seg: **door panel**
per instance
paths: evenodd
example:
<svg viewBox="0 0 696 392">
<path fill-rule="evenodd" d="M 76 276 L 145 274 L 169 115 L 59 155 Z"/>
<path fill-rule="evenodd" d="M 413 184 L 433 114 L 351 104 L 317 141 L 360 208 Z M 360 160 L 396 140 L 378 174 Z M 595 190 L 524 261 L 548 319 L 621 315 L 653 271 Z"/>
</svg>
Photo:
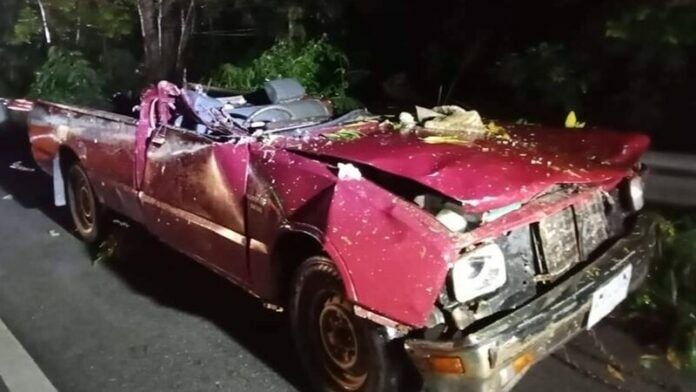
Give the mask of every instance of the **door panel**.
<svg viewBox="0 0 696 392">
<path fill-rule="evenodd" d="M 223 144 L 215 143 L 191 132 L 174 128 L 167 128 L 162 144 L 149 144 L 145 174 L 141 198 L 147 226 L 150 230 L 172 246 L 199 261 L 243 284 L 247 284 L 245 218 L 244 209 L 244 192 L 246 188 L 248 153 L 247 145 Z"/>
</svg>

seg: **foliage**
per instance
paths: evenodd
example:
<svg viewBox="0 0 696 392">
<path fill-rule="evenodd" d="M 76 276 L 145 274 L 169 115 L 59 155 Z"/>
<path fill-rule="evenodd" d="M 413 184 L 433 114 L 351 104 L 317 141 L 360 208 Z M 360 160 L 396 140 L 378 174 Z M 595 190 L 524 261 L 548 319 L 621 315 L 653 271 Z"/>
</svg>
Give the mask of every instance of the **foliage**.
<svg viewBox="0 0 696 392">
<path fill-rule="evenodd" d="M 280 40 L 254 60 L 247 66 L 239 66 L 231 64 L 224 64 L 212 78 L 210 83 L 228 88 L 249 91 L 259 87 L 267 80 L 286 77 L 293 77 L 299 80 L 306 88 L 309 94 L 333 100 L 337 111 L 342 112 L 357 106 L 357 102 L 347 96 L 346 91 L 349 87 L 346 78 L 346 73 L 348 62 L 346 55 L 328 42 L 326 36 L 300 44 L 289 40 Z"/>
<path fill-rule="evenodd" d="M 650 317 L 662 321 L 669 329 L 672 352 L 681 354 L 682 359 L 679 361 L 685 368 L 696 371 L 696 214 L 681 217 L 672 222 L 664 218 L 660 218 L 659 225 L 663 255 L 654 265 L 647 281 L 638 292 L 634 294 L 628 305 L 633 317 Z"/>
<path fill-rule="evenodd" d="M 506 55 L 499 61 L 494 69 L 494 77 L 505 87 L 509 88 L 518 105 L 541 105 L 557 112 L 567 112 L 575 108 L 581 107 L 589 86 L 589 77 L 582 69 L 582 61 L 579 57 L 562 45 L 543 42 L 528 48 L 522 53 L 514 52 Z"/>
<path fill-rule="evenodd" d="M 102 78 L 80 52 L 72 52 L 53 47 L 49 49 L 48 60 L 38 68 L 35 79 L 30 88 L 30 96 L 53 101 L 92 107 L 106 107 L 106 100 L 103 95 L 104 82 Z"/>
<path fill-rule="evenodd" d="M 105 81 L 106 91 L 110 93 L 116 92 L 133 92 L 137 93 L 142 85 L 142 79 L 143 75 L 139 72 L 139 60 L 132 52 L 126 49 L 115 48 L 106 53 L 102 54 L 99 59 L 99 70 Z"/>
<path fill-rule="evenodd" d="M 335 141 L 351 141 L 356 140 L 361 138 L 365 135 L 359 131 L 355 129 L 350 129 L 344 128 L 332 133 L 323 134 L 323 136 L 330 140 Z"/>
<path fill-rule="evenodd" d="M 42 27 L 40 19 L 35 10 L 27 5 L 26 5 L 20 10 L 17 22 L 16 22 L 12 36 L 9 38 L 8 42 L 13 45 L 28 44 L 32 42 L 36 37 L 40 35 Z"/>
<path fill-rule="evenodd" d="M 645 0 L 610 2 L 595 0 L 556 0 L 548 2 L 490 2 L 466 0 L 456 5 L 444 0 L 435 0 L 425 8 L 393 0 L 360 1 L 198 0 L 189 47 L 180 60 L 189 80 L 200 80 L 213 75 L 213 82 L 240 88 L 256 88 L 264 79 L 290 72 L 307 84 L 311 93 L 334 99 L 340 108 L 351 106 L 345 89 L 375 110 L 393 110 L 396 103 L 432 106 L 445 100 L 501 118 L 527 118 L 533 122 L 559 121 L 572 109 L 588 123 L 651 132 L 656 148 L 696 149 L 696 138 L 685 138 L 692 127 L 691 115 L 696 104 L 696 4 L 692 1 L 657 2 Z M 113 71 L 122 71 L 106 84 L 141 87 L 141 69 L 144 50 L 135 0 L 42 0 L 54 45 L 81 52 L 108 77 Z M 43 62 L 47 49 L 37 0 L 3 0 L 0 5 L 0 51 L 3 57 L 27 58 L 19 68 L 15 60 L 3 62 L 5 69 L 0 76 L 0 94 L 24 95 L 35 67 Z M 178 50 L 164 54 L 164 65 L 177 63 Z M 111 56 L 117 48 L 128 61 L 121 67 Z M 297 43 L 330 32 L 330 51 L 326 38 Z M 362 81 L 355 79 L 355 69 L 368 70 Z M 316 68 L 317 59 L 336 65 Z M 279 43 L 259 57 L 259 53 L 280 39 Z M 177 24 L 179 13 L 168 15 Z M 222 65 L 234 56 L 233 64 Z M 346 73 L 349 57 L 351 72 Z"/>
<path fill-rule="evenodd" d="M 51 39 L 50 45 L 46 41 L 39 3 L 35 0 L 3 0 L 0 11 L 0 55 L 3 59 L 3 71 L 0 75 L 0 96 L 25 96 L 39 67 L 47 61 L 48 50 L 52 45 L 68 50 L 78 50 L 84 58 L 107 71 L 102 77 L 110 85 L 118 88 L 135 85 L 138 81 L 137 68 L 137 60 L 120 64 L 121 68 L 110 66 L 114 61 L 114 51 L 128 52 L 131 59 L 140 52 L 137 45 L 124 49 L 125 42 L 138 28 L 134 0 L 42 0 L 46 16 L 46 22 Z M 113 78 L 112 71 L 121 71 Z"/>
<path fill-rule="evenodd" d="M 118 39 L 130 34 L 134 26 L 134 3 L 130 0 L 117 0 L 113 1 L 101 0 L 44 0 L 46 15 L 46 22 L 53 39 L 64 46 L 68 44 L 89 45 L 100 44 L 102 39 Z M 25 0 L 14 26 L 14 32 L 8 41 L 15 44 L 30 44 L 43 39 L 43 27 L 38 7 L 34 1 Z"/>
<path fill-rule="evenodd" d="M 666 44 L 671 45 L 692 45 L 696 43 L 696 9 L 684 5 L 656 7 L 652 4 L 639 4 L 629 8 L 615 18 L 608 20 L 606 24 L 606 36 L 612 38 L 623 40 L 637 44 L 656 45 Z"/>
</svg>

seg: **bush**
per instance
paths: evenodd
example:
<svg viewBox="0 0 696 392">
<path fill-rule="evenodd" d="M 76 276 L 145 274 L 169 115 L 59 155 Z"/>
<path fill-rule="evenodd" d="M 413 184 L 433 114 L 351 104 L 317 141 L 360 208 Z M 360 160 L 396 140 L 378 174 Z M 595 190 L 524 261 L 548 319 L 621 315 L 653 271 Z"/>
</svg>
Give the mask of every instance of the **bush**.
<svg viewBox="0 0 696 392">
<path fill-rule="evenodd" d="M 103 94 L 104 82 L 98 73 L 84 57 L 80 52 L 63 50 L 52 46 L 49 51 L 47 61 L 37 70 L 35 79 L 30 88 L 30 97 L 43 99 L 51 101 L 100 108 L 108 107 L 107 100 Z"/>
<path fill-rule="evenodd" d="M 222 87 L 239 90 L 250 91 L 259 87 L 267 80 L 288 77 L 296 78 L 305 86 L 309 94 L 323 98 L 327 98 L 332 100 L 338 112 L 346 111 L 358 106 L 358 102 L 347 96 L 348 83 L 346 79 L 346 72 L 348 65 L 347 57 L 340 50 L 328 43 L 327 39 L 323 37 L 300 44 L 287 40 L 280 40 L 254 60 L 247 66 L 243 67 L 231 64 L 224 64 L 215 75 L 211 78 L 210 83 Z"/>
<path fill-rule="evenodd" d="M 627 304 L 632 317 L 648 318 L 663 324 L 668 335 L 671 351 L 680 354 L 681 358 L 680 364 L 687 369 L 696 371 L 696 215 L 686 216 L 679 212 L 679 217 L 672 221 L 662 218 L 660 222 L 661 242 L 663 253 L 662 257 L 654 262 L 648 279 L 639 291 L 635 293 Z"/>
</svg>

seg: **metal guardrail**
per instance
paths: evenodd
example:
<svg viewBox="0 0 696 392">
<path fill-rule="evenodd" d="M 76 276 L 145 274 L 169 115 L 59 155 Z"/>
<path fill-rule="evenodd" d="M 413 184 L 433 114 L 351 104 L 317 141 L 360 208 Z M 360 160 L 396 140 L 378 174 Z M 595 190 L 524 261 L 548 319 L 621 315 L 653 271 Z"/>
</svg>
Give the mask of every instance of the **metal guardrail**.
<svg viewBox="0 0 696 392">
<path fill-rule="evenodd" d="M 9 119 L 9 115 L 8 110 L 4 99 L 0 98 L 0 126 L 4 125 Z"/>
<path fill-rule="evenodd" d="M 696 155 L 679 153 L 657 152 L 649 152 L 644 157 L 642 161 L 649 169 L 646 184 L 646 199 L 650 202 L 656 204 L 668 205 L 682 207 L 696 207 Z"/>
</svg>

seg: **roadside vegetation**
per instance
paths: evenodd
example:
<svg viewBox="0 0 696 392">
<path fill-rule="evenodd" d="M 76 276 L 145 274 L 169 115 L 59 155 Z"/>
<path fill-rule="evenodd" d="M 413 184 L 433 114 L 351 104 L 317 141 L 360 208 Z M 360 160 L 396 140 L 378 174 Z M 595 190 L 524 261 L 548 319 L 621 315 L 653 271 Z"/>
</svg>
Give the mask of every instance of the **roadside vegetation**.
<svg viewBox="0 0 696 392">
<path fill-rule="evenodd" d="M 655 261 L 647 281 L 631 298 L 624 306 L 630 323 L 637 334 L 647 342 L 659 344 L 666 347 L 667 360 L 675 367 L 696 372 L 696 212 L 686 213 L 676 210 L 663 210 L 659 226 L 661 246 L 663 254 L 661 258 Z"/>
<path fill-rule="evenodd" d="M 210 80 L 208 84 L 240 91 L 251 91 L 262 86 L 265 81 L 271 79 L 292 77 L 298 79 L 305 87 L 309 94 L 325 99 L 330 99 L 338 112 L 344 112 L 358 107 L 360 103 L 347 95 L 349 84 L 346 78 L 348 67 L 348 59 L 345 53 L 329 43 L 325 36 L 318 39 L 312 39 L 301 43 L 286 39 L 279 40 L 275 44 L 245 65 L 237 65 L 230 63 L 223 64 Z"/>
<path fill-rule="evenodd" d="M 104 95 L 104 80 L 80 52 L 72 52 L 53 47 L 49 51 L 46 62 L 37 69 L 35 78 L 30 87 L 29 97 L 90 107 L 102 108 L 109 105 Z"/>
<path fill-rule="evenodd" d="M 650 132 L 658 149 L 695 150 L 696 139 L 687 137 L 692 128 L 696 86 L 696 10 L 694 1 L 558 0 L 538 3 L 467 0 L 455 3 L 439 0 L 421 7 L 394 0 L 361 1 L 281 0 L 5 0 L 0 7 L 0 96 L 28 96 L 39 70 L 49 59 L 50 47 L 81 55 L 100 76 L 102 99 L 124 90 L 134 97 L 144 85 L 162 78 L 224 84 L 229 87 L 250 88 L 275 75 L 299 77 L 311 93 L 334 100 L 339 109 L 350 108 L 359 101 L 377 112 L 404 108 L 415 103 L 428 107 L 440 104 L 455 104 L 482 112 L 486 117 L 561 124 L 566 113 L 573 110 L 588 123 Z"/>
</svg>

